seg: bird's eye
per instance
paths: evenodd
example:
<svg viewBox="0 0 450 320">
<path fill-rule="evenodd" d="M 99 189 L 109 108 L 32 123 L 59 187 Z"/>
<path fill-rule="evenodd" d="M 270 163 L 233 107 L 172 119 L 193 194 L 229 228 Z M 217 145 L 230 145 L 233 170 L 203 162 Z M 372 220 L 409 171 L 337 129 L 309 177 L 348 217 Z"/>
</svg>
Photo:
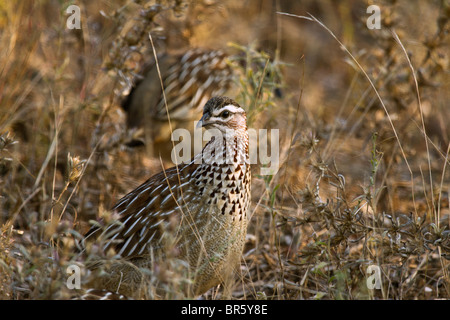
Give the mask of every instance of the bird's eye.
<svg viewBox="0 0 450 320">
<path fill-rule="evenodd" d="M 220 117 L 225 118 L 227 118 L 230 114 L 230 112 L 226 110 L 224 111 L 220 114 Z"/>
</svg>

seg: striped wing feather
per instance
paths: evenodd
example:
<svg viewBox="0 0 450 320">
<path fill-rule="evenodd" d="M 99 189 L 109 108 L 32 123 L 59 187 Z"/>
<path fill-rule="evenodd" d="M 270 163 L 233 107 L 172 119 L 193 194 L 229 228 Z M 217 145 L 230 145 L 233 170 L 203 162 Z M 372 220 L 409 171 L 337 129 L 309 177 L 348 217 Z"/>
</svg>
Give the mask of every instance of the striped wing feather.
<svg viewBox="0 0 450 320">
<path fill-rule="evenodd" d="M 166 223 L 173 214 L 179 214 L 179 206 L 185 203 L 190 185 L 190 176 L 197 165 L 192 163 L 188 165 L 182 165 L 165 170 L 153 176 L 138 187 L 123 197 L 112 209 L 120 215 L 120 226 L 112 225 L 105 231 L 112 234 L 110 239 L 105 247 L 105 251 L 114 246 L 117 253 L 124 258 L 132 258 L 141 256 L 147 254 L 151 248 L 157 248 L 160 244 L 163 229 Z M 86 235 L 87 238 L 99 232 L 99 228 L 92 228 Z"/>
</svg>

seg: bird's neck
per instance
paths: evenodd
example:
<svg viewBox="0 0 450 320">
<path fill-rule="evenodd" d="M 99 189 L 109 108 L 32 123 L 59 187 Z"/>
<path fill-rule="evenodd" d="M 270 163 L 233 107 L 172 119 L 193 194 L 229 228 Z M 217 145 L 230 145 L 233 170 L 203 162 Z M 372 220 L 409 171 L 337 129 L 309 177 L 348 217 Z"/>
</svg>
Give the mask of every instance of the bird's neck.
<svg viewBox="0 0 450 320">
<path fill-rule="evenodd" d="M 249 165 L 249 138 L 247 130 L 228 130 L 225 134 L 213 135 L 210 141 L 206 144 L 201 153 L 197 155 L 202 164 L 211 165 L 218 165 L 222 166 L 227 165 L 233 166 L 242 165 Z"/>
</svg>

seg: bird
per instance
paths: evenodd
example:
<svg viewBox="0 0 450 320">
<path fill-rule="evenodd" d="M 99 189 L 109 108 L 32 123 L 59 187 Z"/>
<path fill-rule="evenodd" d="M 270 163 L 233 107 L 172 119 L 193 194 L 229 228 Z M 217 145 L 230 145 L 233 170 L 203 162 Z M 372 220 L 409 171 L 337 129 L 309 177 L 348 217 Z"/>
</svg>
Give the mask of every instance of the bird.
<svg viewBox="0 0 450 320">
<path fill-rule="evenodd" d="M 257 50 L 240 48 L 237 54 L 229 54 L 222 50 L 197 47 L 185 50 L 180 53 L 165 53 L 154 59 L 150 59 L 139 73 L 136 82 L 125 93 L 121 103 L 121 108 L 125 111 L 127 129 L 140 133 L 132 135 L 133 139 L 125 145 L 133 147 L 146 145 L 149 155 L 160 156 L 164 159 L 171 159 L 171 136 L 174 129 L 181 128 L 193 131 L 192 121 L 198 120 L 201 113 L 201 108 L 211 97 L 228 95 L 239 96 L 244 91 L 248 92 L 269 89 L 275 97 L 282 97 L 281 89 L 282 84 L 279 71 L 274 62 L 267 64 L 268 55 Z M 253 83 L 255 88 L 243 90 L 242 82 L 245 77 L 247 84 Z M 259 77 L 255 83 L 246 78 L 250 75 Z"/>
<path fill-rule="evenodd" d="M 151 269 L 157 257 L 164 259 L 169 248 L 176 248 L 177 258 L 187 263 L 190 280 L 192 284 L 186 291 L 189 295 L 198 296 L 227 280 L 239 262 L 243 251 L 249 217 L 249 208 L 251 201 L 251 170 L 249 156 L 249 140 L 245 110 L 231 98 L 217 95 L 206 102 L 198 126 L 213 132 L 211 140 L 191 160 L 162 171 L 153 176 L 119 200 L 112 209 L 118 218 L 118 223 L 113 223 L 104 228 L 95 225 L 85 234 L 85 240 L 98 238 L 102 235 L 108 238 L 102 242 L 104 252 L 113 249 L 120 259 L 103 263 L 107 276 L 94 281 L 95 289 L 105 290 L 126 296 L 141 297 L 145 291 L 145 277 L 141 270 L 143 268 Z M 91 268 L 99 267 L 100 263 L 93 263 Z"/>
<path fill-rule="evenodd" d="M 194 48 L 179 54 L 162 54 L 157 60 L 164 87 L 164 93 L 169 110 L 171 120 L 195 120 L 201 111 L 201 107 L 212 97 L 224 95 L 227 90 L 231 88 L 233 79 L 233 70 L 227 62 L 228 55 L 223 50 L 209 50 L 201 48 Z M 141 72 L 141 80 L 137 82 L 122 102 L 121 106 L 127 113 L 127 123 L 129 127 L 135 127 L 142 126 L 149 117 L 156 120 L 167 121 L 167 116 L 164 98 L 158 73 L 158 69 L 155 60 L 150 60 Z"/>
<path fill-rule="evenodd" d="M 126 124 L 129 129 L 141 129 L 141 139 L 136 139 L 127 144 L 131 146 L 149 145 L 157 156 L 157 151 L 166 151 L 165 146 L 171 146 L 166 141 L 170 141 L 171 133 L 168 120 L 169 113 L 171 124 L 174 128 L 190 128 L 194 120 L 198 120 L 201 109 L 209 99 L 215 96 L 222 96 L 228 93 L 233 94 L 233 85 L 234 77 L 233 70 L 228 61 L 228 56 L 223 50 L 213 50 L 201 48 L 194 48 L 181 53 L 173 54 L 165 53 L 155 59 L 151 59 L 143 68 L 136 82 L 123 98 L 121 105 L 126 114 Z M 160 75 L 162 82 L 161 87 Z"/>
</svg>

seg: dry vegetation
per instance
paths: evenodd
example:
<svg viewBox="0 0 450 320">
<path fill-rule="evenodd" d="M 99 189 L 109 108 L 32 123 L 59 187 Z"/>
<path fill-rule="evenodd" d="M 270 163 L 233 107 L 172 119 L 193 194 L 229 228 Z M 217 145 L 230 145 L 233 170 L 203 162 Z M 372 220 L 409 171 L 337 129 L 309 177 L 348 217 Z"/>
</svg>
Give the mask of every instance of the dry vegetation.
<svg viewBox="0 0 450 320">
<path fill-rule="evenodd" d="M 251 112 L 251 127 L 280 129 L 280 169 L 275 176 L 259 176 L 255 169 L 248 241 L 241 267 L 229 292 L 217 287 L 204 296 L 209 299 L 448 299 L 450 295 L 450 204 L 449 55 L 450 2 L 446 1 L 376 1 L 381 8 L 382 30 L 369 30 L 366 26 L 366 1 L 287 1 L 282 0 L 166 1 L 0 1 L 0 299 L 67 299 L 77 294 L 66 287 L 67 267 L 74 263 L 81 267 L 83 284 L 94 275 L 83 268 L 84 263 L 100 253 L 96 247 L 90 248 L 90 256 L 82 259 L 75 254 L 75 241 L 100 217 L 112 222 L 108 209 L 123 195 L 161 168 L 160 160 L 124 146 L 129 137 L 120 103 L 145 59 L 152 56 L 149 32 L 158 52 L 198 46 L 233 50 L 229 42 L 262 50 L 271 58 L 265 66 L 270 72 L 247 72 L 239 66 L 241 91 L 235 98 Z M 167 293 L 162 298 L 181 298 L 177 288 L 183 280 L 176 259 L 168 259 L 151 272 L 151 284 L 163 283 Z M 72 3 L 81 7 L 82 29 L 73 31 L 66 27 L 66 9 Z M 366 284 L 370 264 L 380 266 L 382 289 L 369 290 Z M 276 97 L 270 85 L 259 87 L 261 76 L 269 77 L 267 83 L 283 83 L 283 97 Z M 276 14 L 276 11 L 305 16 L 305 18 Z"/>
</svg>

